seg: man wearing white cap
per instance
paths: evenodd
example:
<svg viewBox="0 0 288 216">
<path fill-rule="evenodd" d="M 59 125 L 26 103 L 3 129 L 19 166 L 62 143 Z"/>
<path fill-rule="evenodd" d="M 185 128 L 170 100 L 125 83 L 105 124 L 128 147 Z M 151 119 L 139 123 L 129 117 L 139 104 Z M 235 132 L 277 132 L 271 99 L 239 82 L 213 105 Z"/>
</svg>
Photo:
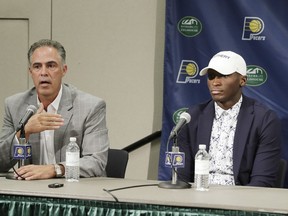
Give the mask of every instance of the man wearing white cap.
<svg viewBox="0 0 288 216">
<path fill-rule="evenodd" d="M 276 114 L 258 101 L 243 95 L 242 90 L 247 81 L 245 60 L 239 55 L 231 51 L 221 51 L 213 56 L 208 65 L 199 72 L 201 76 L 207 75 L 207 83 L 212 99 L 201 104 L 191 107 L 188 111 L 191 116 L 191 121 L 182 130 L 179 134 L 178 139 L 180 150 L 185 152 L 185 168 L 178 170 L 179 178 L 192 182 L 194 181 L 194 157 L 198 149 L 199 144 L 206 144 L 208 150 L 210 155 L 210 169 L 209 180 L 210 184 L 227 185 L 244 185 L 270 187 L 275 186 L 276 176 L 280 160 L 281 132 L 281 124 Z"/>
</svg>

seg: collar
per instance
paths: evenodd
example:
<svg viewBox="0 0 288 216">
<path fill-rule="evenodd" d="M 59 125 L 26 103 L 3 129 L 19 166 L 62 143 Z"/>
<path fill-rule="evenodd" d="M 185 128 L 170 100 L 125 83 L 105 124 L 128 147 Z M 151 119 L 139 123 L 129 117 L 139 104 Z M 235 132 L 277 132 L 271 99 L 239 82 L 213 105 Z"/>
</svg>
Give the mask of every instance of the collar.
<svg viewBox="0 0 288 216">
<path fill-rule="evenodd" d="M 52 108 L 57 111 L 60 103 L 60 100 L 62 96 L 62 84 L 59 91 L 59 92 L 57 96 L 52 103 L 48 105 L 47 109 L 48 113 L 50 109 L 51 111 L 51 107 Z M 37 105 L 39 106 L 41 102 L 40 103 L 39 98 L 37 94 Z"/>
<path fill-rule="evenodd" d="M 223 114 L 223 113 L 227 113 L 232 116 L 236 116 L 238 115 L 234 115 L 239 113 L 240 109 L 243 99 L 242 94 L 241 96 L 237 103 L 232 106 L 232 107 L 227 110 L 222 109 L 216 102 L 214 102 L 215 112 L 215 119 L 219 119 Z"/>
</svg>

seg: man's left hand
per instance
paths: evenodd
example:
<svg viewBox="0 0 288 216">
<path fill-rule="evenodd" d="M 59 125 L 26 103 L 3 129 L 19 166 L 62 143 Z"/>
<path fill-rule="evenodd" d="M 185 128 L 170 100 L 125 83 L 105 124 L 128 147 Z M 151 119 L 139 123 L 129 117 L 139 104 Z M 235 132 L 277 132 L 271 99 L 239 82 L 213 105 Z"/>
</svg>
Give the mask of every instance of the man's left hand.
<svg viewBox="0 0 288 216">
<path fill-rule="evenodd" d="M 55 177 L 56 175 L 54 167 L 54 165 L 25 165 L 27 166 L 23 166 L 16 170 L 16 172 L 19 174 L 14 173 L 15 177 L 20 180 L 24 178 L 26 180 L 32 180 L 43 179 L 47 179 Z"/>
</svg>

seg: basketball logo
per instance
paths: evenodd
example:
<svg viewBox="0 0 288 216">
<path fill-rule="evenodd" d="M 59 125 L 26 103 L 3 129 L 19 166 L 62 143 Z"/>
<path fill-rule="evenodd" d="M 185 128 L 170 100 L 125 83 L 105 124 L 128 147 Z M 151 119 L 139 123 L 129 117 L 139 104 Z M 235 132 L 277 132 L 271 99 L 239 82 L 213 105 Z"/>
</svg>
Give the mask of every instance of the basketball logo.
<svg viewBox="0 0 288 216">
<path fill-rule="evenodd" d="M 256 40 L 261 41 L 265 40 L 265 36 L 261 35 L 264 29 L 264 23 L 262 19 L 258 17 L 245 17 L 243 27 L 242 40 Z"/>
<path fill-rule="evenodd" d="M 199 80 L 194 79 L 197 75 L 199 70 L 198 66 L 196 62 L 192 60 L 182 60 L 181 64 L 179 68 L 177 79 L 176 83 L 198 83 Z"/>
<path fill-rule="evenodd" d="M 253 20 L 249 23 L 249 27 L 251 31 L 251 32 L 255 33 L 259 32 L 262 28 L 262 25 L 260 21 L 258 20 Z"/>
<path fill-rule="evenodd" d="M 197 69 L 195 65 L 196 64 L 189 63 L 186 67 L 186 71 L 188 75 L 192 76 L 195 75 L 196 71 L 197 73 Z"/>
<path fill-rule="evenodd" d="M 22 155 L 24 152 L 25 151 L 21 148 L 18 148 L 17 150 L 17 154 Z"/>
</svg>

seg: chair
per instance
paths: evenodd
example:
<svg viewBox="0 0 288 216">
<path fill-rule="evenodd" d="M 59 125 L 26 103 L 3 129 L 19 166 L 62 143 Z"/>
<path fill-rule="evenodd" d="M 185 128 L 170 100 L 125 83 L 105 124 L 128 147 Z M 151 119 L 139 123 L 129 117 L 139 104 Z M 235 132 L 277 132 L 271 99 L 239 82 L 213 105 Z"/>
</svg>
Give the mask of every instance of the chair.
<svg viewBox="0 0 288 216">
<path fill-rule="evenodd" d="M 108 158 L 106 167 L 106 171 L 107 177 L 118 178 L 124 178 L 128 161 L 129 155 L 127 151 L 119 149 L 109 149 L 108 152 Z"/>
<path fill-rule="evenodd" d="M 276 183 L 276 187 L 279 188 L 283 188 L 284 186 L 285 179 L 287 166 L 287 161 L 283 159 L 281 159 L 280 162 L 277 176 Z"/>
</svg>

